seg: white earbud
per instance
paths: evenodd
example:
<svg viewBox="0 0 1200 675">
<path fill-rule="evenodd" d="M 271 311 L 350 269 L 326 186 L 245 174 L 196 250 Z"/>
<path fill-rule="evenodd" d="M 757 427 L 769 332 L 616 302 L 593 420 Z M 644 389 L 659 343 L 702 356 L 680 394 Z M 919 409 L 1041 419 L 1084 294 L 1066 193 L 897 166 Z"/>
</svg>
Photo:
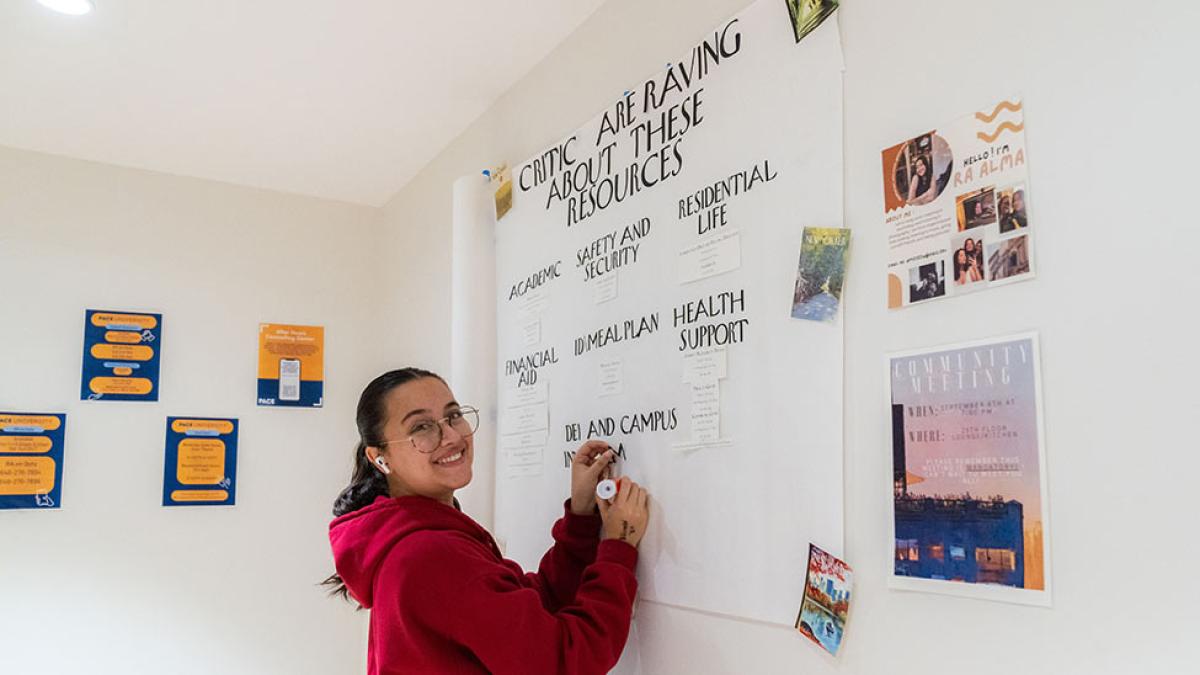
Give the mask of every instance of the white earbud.
<svg viewBox="0 0 1200 675">
<path fill-rule="evenodd" d="M 390 473 L 390 469 L 387 464 L 386 460 L 381 456 L 377 456 L 374 461 L 374 462 L 380 469 L 385 475 Z"/>
</svg>

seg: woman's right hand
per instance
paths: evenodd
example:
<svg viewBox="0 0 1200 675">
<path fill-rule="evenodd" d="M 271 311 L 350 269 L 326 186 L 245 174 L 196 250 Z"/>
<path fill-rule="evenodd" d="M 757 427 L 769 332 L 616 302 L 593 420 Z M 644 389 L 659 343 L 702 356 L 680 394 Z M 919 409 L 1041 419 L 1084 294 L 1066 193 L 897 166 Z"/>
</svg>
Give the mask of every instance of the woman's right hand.
<svg viewBox="0 0 1200 675">
<path fill-rule="evenodd" d="M 603 524 L 602 539 L 614 539 L 626 542 L 637 548 L 644 535 L 648 522 L 648 506 L 649 496 L 646 490 L 627 477 L 621 477 L 618 492 L 611 500 L 598 499 Z"/>
</svg>

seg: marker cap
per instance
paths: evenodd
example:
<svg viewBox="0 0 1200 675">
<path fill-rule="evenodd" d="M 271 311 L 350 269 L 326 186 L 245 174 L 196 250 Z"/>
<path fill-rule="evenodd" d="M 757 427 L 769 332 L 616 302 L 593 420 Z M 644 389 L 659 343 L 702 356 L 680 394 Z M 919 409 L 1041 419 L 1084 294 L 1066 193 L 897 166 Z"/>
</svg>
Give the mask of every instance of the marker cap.
<svg viewBox="0 0 1200 675">
<path fill-rule="evenodd" d="M 608 500 L 614 498 L 618 492 L 618 486 L 615 480 L 609 479 L 604 479 L 597 484 L 596 491 L 597 498 Z"/>
</svg>

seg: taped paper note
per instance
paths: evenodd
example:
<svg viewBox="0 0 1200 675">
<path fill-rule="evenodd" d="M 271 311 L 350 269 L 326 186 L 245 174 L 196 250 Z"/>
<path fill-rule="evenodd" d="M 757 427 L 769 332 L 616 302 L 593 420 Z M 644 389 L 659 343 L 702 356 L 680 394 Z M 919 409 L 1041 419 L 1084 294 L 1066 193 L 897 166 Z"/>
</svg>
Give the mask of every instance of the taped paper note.
<svg viewBox="0 0 1200 675">
<path fill-rule="evenodd" d="M 595 283 L 594 290 L 594 300 L 596 304 L 601 304 L 617 298 L 618 294 L 618 289 L 617 272 L 613 271 L 600 277 Z"/>
<path fill-rule="evenodd" d="M 534 320 L 521 325 L 521 334 L 522 344 L 526 347 L 532 347 L 537 345 L 541 340 L 541 324 L 540 320 Z"/>
<path fill-rule="evenodd" d="M 503 428 L 517 434 L 532 431 L 548 429 L 548 407 L 546 403 L 542 403 L 525 406 L 508 408 L 504 411 L 505 419 Z"/>
<path fill-rule="evenodd" d="M 527 323 L 540 319 L 549 303 L 549 299 L 546 291 L 543 287 L 537 289 L 528 291 L 524 297 L 518 309 L 523 322 Z"/>
<path fill-rule="evenodd" d="M 718 441 L 720 437 L 720 394 L 719 383 L 715 378 L 691 383 L 691 416 L 692 434 L 691 438 L 692 442 L 710 443 Z"/>
<path fill-rule="evenodd" d="M 717 235 L 694 244 L 679 253 L 679 282 L 685 284 L 731 271 L 740 267 L 740 233 L 735 230 Z"/>
<path fill-rule="evenodd" d="M 727 377 L 727 351 L 725 347 L 713 347 L 695 351 L 684 355 L 683 370 L 683 382 L 687 383 L 721 379 Z"/>
<path fill-rule="evenodd" d="M 532 384 L 509 388 L 505 393 L 503 404 L 506 409 L 511 409 L 540 403 L 545 404 L 548 400 L 548 388 L 545 380 L 541 380 Z"/>
<path fill-rule="evenodd" d="M 604 396 L 617 395 L 623 393 L 623 365 L 621 359 L 614 359 L 599 362 L 599 381 L 598 392 L 599 396 Z"/>
</svg>

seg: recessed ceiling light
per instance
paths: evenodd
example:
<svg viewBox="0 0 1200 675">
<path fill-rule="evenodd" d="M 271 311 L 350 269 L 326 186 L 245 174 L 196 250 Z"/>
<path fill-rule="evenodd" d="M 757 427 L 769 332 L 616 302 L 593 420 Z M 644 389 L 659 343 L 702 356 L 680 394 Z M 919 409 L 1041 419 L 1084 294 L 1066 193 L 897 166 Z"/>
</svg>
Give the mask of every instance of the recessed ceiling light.
<svg viewBox="0 0 1200 675">
<path fill-rule="evenodd" d="M 38 0 L 39 4 L 59 13 L 75 16 L 79 16 L 87 14 L 94 10 L 94 3 L 90 0 Z"/>
</svg>

